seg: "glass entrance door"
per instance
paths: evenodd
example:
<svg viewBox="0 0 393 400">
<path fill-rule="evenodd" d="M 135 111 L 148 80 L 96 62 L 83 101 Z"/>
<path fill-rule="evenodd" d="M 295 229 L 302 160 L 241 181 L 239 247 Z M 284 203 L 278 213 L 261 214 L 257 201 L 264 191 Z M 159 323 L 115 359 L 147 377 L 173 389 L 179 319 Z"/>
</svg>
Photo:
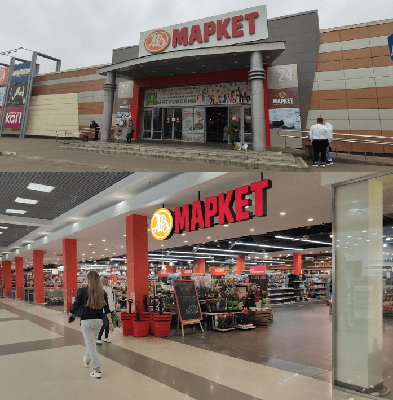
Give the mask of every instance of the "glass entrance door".
<svg viewBox="0 0 393 400">
<path fill-rule="evenodd" d="M 170 109 L 172 108 L 165 108 L 164 111 L 164 131 L 163 140 L 182 140 L 182 109 L 180 108 Z"/>
<path fill-rule="evenodd" d="M 216 142 L 223 141 L 224 135 L 224 130 L 228 123 L 228 107 L 206 107 L 206 142 Z"/>
<path fill-rule="evenodd" d="M 243 121 L 244 127 L 244 142 L 252 143 L 253 137 L 252 133 L 251 116 L 251 107 L 245 107 L 244 110 L 244 117 Z"/>
</svg>

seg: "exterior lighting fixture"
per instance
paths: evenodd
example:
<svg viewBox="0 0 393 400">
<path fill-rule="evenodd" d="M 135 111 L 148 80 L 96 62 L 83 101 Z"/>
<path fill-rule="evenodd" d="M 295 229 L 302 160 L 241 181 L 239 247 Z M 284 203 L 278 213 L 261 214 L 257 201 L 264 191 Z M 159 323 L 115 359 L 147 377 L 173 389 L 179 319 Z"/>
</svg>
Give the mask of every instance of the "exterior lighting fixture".
<svg viewBox="0 0 393 400">
<path fill-rule="evenodd" d="M 30 183 L 27 188 L 28 189 L 37 191 L 46 192 L 48 193 L 54 190 L 55 188 L 55 187 L 39 184 L 34 183 Z"/>
<path fill-rule="evenodd" d="M 22 210 L 12 209 L 8 209 L 7 208 L 6 213 L 15 214 L 24 214 L 28 211 Z"/>
<path fill-rule="evenodd" d="M 27 204 L 31 204 L 33 205 L 38 203 L 38 200 L 34 200 L 21 198 L 17 197 L 15 200 L 15 202 L 20 203 Z"/>
</svg>

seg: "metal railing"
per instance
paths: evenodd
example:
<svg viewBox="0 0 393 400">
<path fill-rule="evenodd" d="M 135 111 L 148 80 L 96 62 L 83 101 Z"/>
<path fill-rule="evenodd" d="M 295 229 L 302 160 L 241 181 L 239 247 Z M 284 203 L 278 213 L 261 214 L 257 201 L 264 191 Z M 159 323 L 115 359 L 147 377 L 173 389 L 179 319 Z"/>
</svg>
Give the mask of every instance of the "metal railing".
<svg viewBox="0 0 393 400">
<path fill-rule="evenodd" d="M 332 144 L 334 143 L 335 147 L 331 149 L 336 153 L 336 158 L 338 151 L 338 142 L 351 143 L 359 143 L 363 145 L 365 160 L 367 160 L 367 145 L 371 144 L 374 145 L 382 146 L 382 152 L 380 153 L 385 153 L 385 146 L 393 146 L 393 141 L 389 142 L 382 142 L 388 138 L 384 136 L 366 135 L 349 134 L 337 132 L 333 133 L 333 137 Z M 301 133 L 308 134 L 302 137 L 302 140 L 307 139 L 309 131 L 302 131 Z M 376 152 L 372 151 L 369 153 L 373 153 L 374 157 Z M 335 136 L 340 134 L 340 137 Z M 350 152 L 348 150 L 348 155 Z"/>
</svg>

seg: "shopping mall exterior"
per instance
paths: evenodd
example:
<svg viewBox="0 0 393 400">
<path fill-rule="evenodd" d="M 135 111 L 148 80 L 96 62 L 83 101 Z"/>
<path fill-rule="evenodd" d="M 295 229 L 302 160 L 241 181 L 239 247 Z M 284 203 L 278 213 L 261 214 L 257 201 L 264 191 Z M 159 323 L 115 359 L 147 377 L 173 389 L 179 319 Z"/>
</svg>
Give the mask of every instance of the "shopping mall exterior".
<svg viewBox="0 0 393 400">
<path fill-rule="evenodd" d="M 227 141 L 226 127 L 234 114 L 241 120 L 241 141 L 253 143 L 255 150 L 262 150 L 267 146 L 281 146 L 280 130 L 300 131 L 308 129 L 320 115 L 333 124 L 334 132 L 352 135 L 365 134 L 385 137 L 388 142 L 392 136 L 393 107 L 392 76 L 393 67 L 386 38 L 393 33 L 393 21 L 388 20 L 330 29 L 320 30 L 317 10 L 309 12 L 267 20 L 265 5 L 248 9 L 141 33 L 140 44 L 113 50 L 112 64 L 33 76 L 29 102 L 19 104 L 3 101 L 8 110 L 1 121 L 4 125 L 2 135 L 19 135 L 23 137 L 56 136 L 56 131 L 72 131 L 88 126 L 93 118 L 102 128 L 102 140 L 108 140 L 110 129 L 122 124 L 131 111 L 135 125 L 135 139 L 176 140 L 194 142 Z M 337 146 L 340 151 L 360 152 L 364 149 L 361 143 L 339 141 Z M 17 123 L 22 114 L 26 120 L 23 131 Z M 301 147 L 301 141 L 294 139 L 290 146 Z M 369 151 L 381 152 L 381 147 L 370 146 Z M 386 152 L 393 152 L 393 146 L 384 146 Z"/>
</svg>

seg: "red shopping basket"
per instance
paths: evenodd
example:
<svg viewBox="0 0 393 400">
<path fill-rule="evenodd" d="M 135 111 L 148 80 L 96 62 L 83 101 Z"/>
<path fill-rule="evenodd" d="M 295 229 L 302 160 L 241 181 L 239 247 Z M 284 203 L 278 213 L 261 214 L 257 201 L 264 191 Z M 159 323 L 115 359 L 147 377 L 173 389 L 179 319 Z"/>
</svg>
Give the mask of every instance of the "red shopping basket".
<svg viewBox="0 0 393 400">
<path fill-rule="evenodd" d="M 123 332 L 123 335 L 133 335 L 134 333 L 133 320 L 134 322 L 137 318 L 137 314 L 135 313 L 131 314 L 124 312 L 122 312 L 121 315 L 121 320 Z"/>
<path fill-rule="evenodd" d="M 170 320 L 162 321 L 156 320 L 152 320 L 151 323 L 151 328 L 152 332 L 155 337 L 169 337 L 170 333 L 170 326 L 171 322 Z"/>
<path fill-rule="evenodd" d="M 134 320 L 136 321 L 132 321 L 134 329 L 134 337 L 141 337 L 148 336 L 149 332 L 149 328 L 150 322 L 149 320 L 142 320 L 138 321 Z"/>
</svg>

